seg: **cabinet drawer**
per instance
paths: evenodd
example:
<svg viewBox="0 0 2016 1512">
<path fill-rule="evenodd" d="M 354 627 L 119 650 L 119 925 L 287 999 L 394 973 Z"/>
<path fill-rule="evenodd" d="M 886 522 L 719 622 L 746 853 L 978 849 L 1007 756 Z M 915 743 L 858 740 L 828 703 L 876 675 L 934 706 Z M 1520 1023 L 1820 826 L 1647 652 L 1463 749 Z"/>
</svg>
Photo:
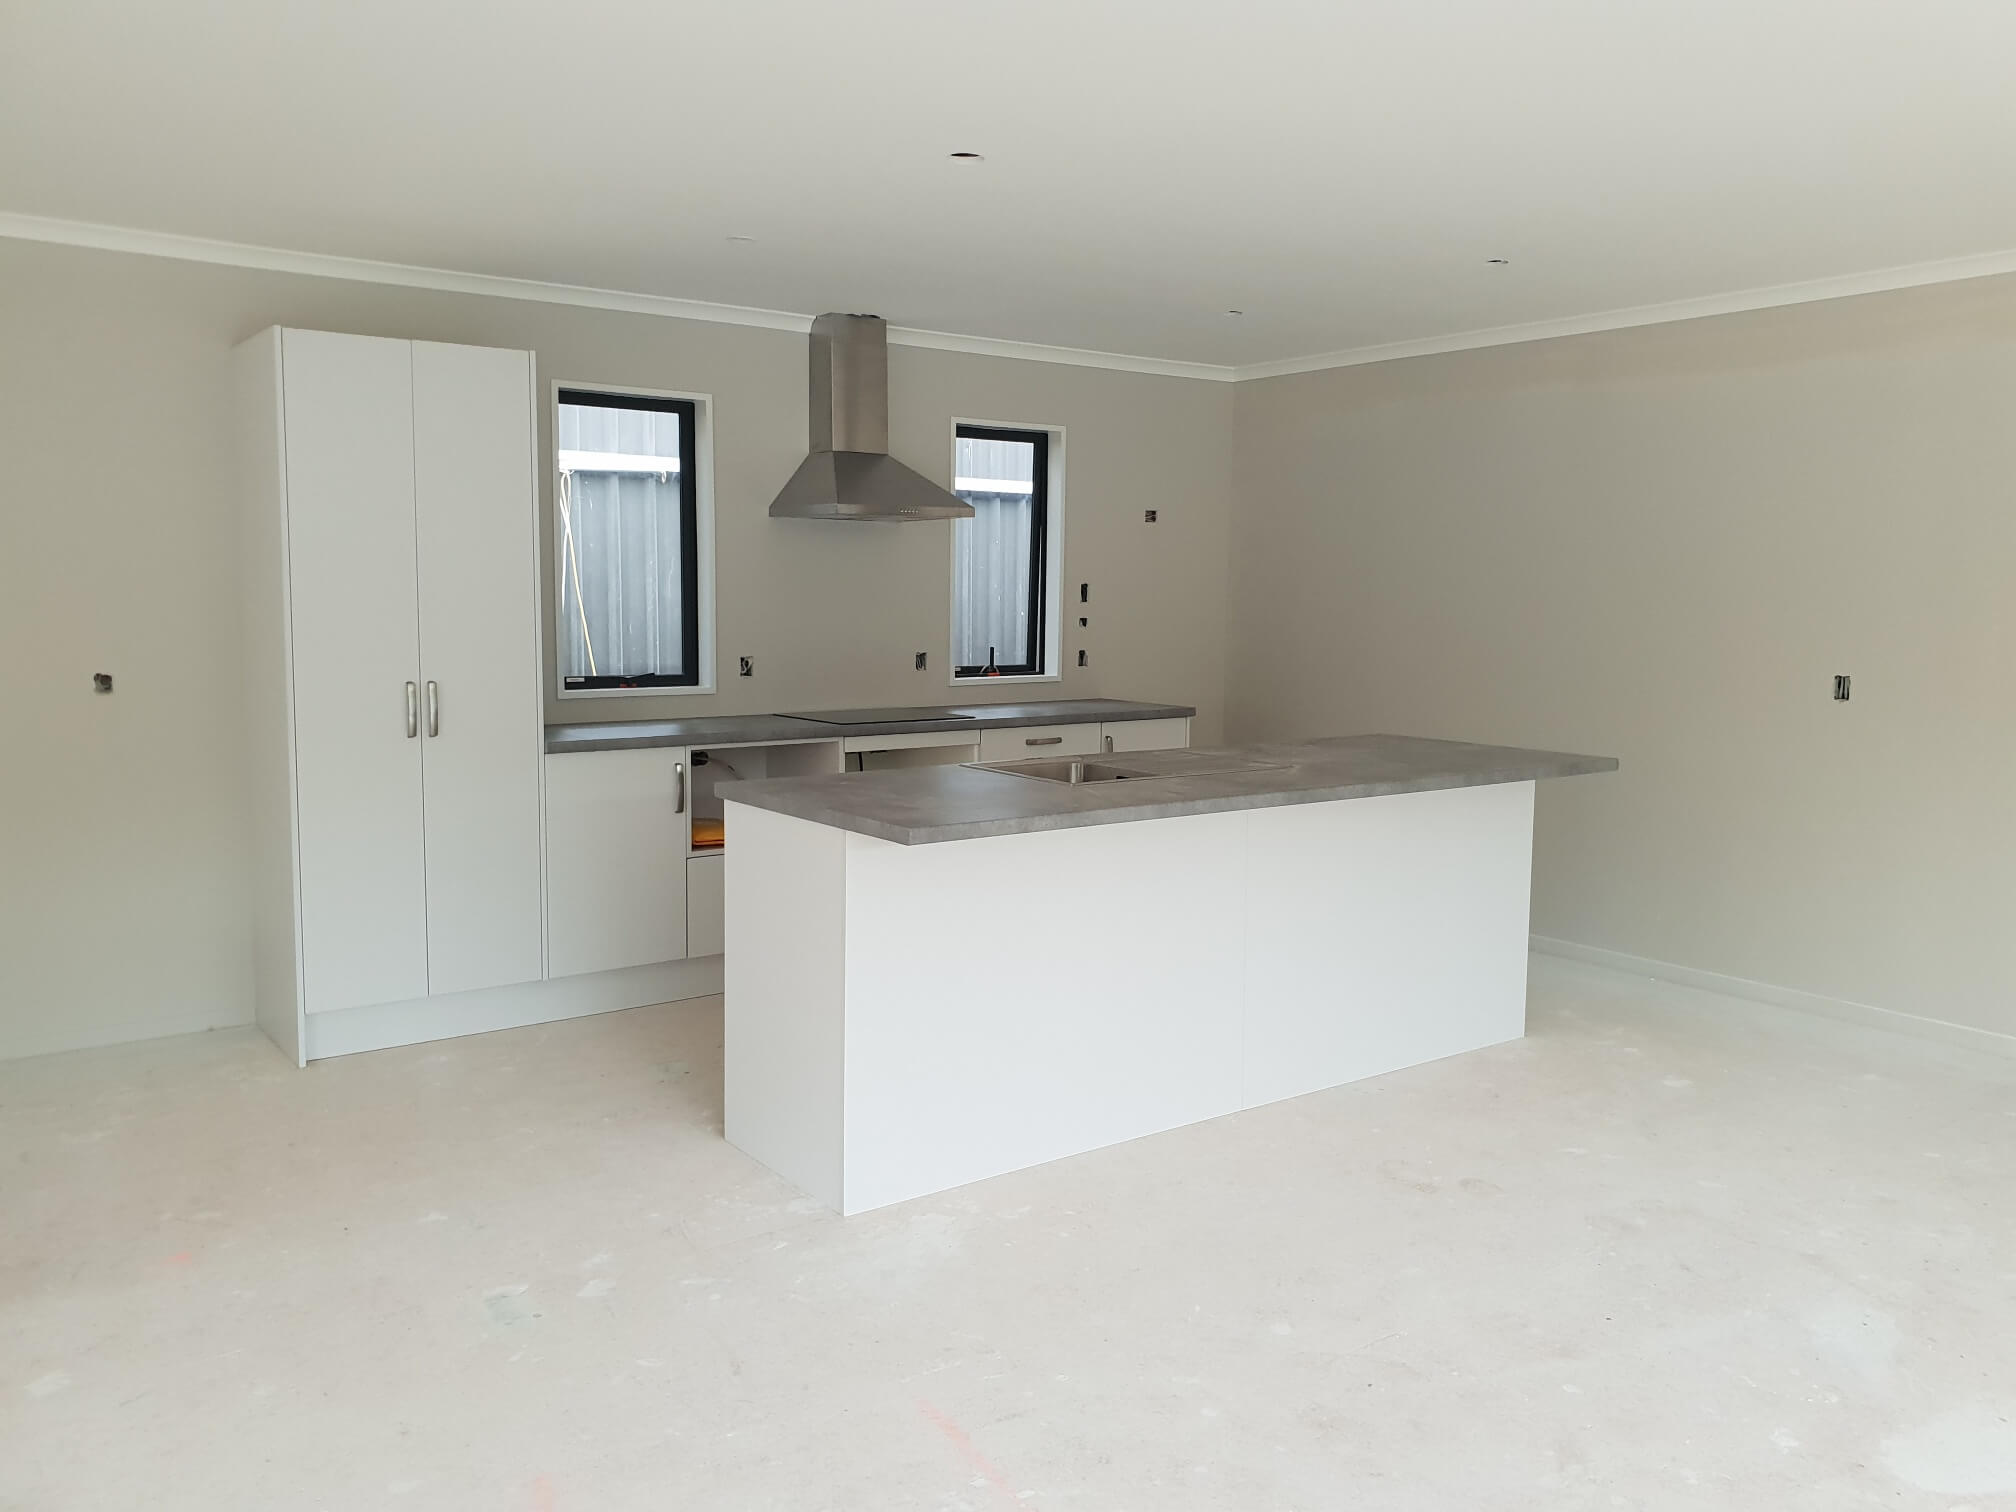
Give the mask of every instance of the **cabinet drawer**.
<svg viewBox="0 0 2016 1512">
<path fill-rule="evenodd" d="M 1095 724 L 1063 725 L 988 729 L 980 733 L 980 760 L 991 762 L 1047 757 L 1091 755 L 1100 751 L 1100 727 Z"/>
<path fill-rule="evenodd" d="M 1102 726 L 1105 750 L 1115 752 L 1158 750 L 1187 748 L 1190 743 L 1189 731 L 1190 721 L 1186 717 L 1108 722 Z"/>
<path fill-rule="evenodd" d="M 719 954 L 724 950 L 724 900 L 725 856 L 690 857 L 687 866 L 687 952 L 691 958 Z"/>
<path fill-rule="evenodd" d="M 906 749 L 946 747 L 968 748 L 973 744 L 975 732 L 964 730 L 938 731 L 852 736 L 843 738 L 843 749 L 846 753 L 877 752 Z"/>
</svg>

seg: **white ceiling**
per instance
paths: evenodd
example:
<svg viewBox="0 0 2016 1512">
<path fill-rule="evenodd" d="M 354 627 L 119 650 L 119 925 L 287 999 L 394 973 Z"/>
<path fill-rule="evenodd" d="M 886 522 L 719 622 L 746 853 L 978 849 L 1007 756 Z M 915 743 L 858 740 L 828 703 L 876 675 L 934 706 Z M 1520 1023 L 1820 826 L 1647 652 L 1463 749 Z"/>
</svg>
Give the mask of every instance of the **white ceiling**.
<svg viewBox="0 0 2016 1512">
<path fill-rule="evenodd" d="M 2007 0 L 1167 0 L 1016 0 L 710 0 L 318 0 L 0 0 L 0 210 L 390 262 L 792 311 L 871 310 L 902 326 L 1224 365 L 1257 364 L 2016 250 L 2016 5 Z"/>
</svg>

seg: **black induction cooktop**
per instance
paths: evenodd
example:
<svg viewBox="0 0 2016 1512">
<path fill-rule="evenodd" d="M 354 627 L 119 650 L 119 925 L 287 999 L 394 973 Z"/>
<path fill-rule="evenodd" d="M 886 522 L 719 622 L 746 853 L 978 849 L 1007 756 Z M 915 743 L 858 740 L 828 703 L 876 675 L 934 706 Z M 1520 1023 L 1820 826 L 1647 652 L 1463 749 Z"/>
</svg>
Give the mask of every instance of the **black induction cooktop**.
<svg viewBox="0 0 2016 1512">
<path fill-rule="evenodd" d="M 825 711 L 785 714 L 778 717 L 839 726 L 915 723 L 936 723 L 973 719 L 973 715 L 920 707 L 895 707 Z"/>
</svg>

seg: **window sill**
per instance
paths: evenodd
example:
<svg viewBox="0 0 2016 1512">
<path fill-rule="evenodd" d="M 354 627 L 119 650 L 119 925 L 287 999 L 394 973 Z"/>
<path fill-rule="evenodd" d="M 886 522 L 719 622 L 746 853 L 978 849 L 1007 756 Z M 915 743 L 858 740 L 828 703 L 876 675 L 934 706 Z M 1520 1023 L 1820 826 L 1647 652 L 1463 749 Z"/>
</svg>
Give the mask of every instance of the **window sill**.
<svg viewBox="0 0 2016 1512">
<path fill-rule="evenodd" d="M 955 675 L 950 680 L 950 686 L 967 687 L 1009 684 L 1048 683 L 1062 683 L 1061 674 L 1049 673 L 1045 674 L 1022 674 L 989 676 L 981 675 L 961 676 Z"/>
<path fill-rule="evenodd" d="M 718 690 L 709 682 L 700 685 L 601 689 L 569 689 L 562 687 L 556 692 L 560 700 L 680 696 L 712 694 Z"/>
</svg>

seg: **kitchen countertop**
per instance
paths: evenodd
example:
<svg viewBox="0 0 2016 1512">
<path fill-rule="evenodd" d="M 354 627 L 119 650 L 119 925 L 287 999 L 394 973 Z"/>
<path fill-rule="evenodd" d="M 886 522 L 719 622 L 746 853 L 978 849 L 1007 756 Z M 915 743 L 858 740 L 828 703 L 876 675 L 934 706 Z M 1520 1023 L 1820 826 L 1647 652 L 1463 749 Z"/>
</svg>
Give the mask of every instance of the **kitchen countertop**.
<svg viewBox="0 0 2016 1512">
<path fill-rule="evenodd" d="M 913 845 L 1124 822 L 1607 772 L 1619 767 L 1616 758 L 1378 734 L 1284 743 L 1129 753 L 1087 759 L 1149 770 L 1157 776 L 1076 787 L 962 764 L 721 784 L 716 791 L 727 800 L 906 845 Z M 1212 763 L 1229 759 L 1270 764 L 1263 769 L 1210 773 Z"/>
<path fill-rule="evenodd" d="M 670 721 L 607 722 L 551 725 L 544 731 L 547 754 L 673 746 L 704 746 L 843 739 L 847 737 L 1058 724 L 1074 724 L 1193 717 L 1193 707 L 1106 699 L 1082 699 L 1024 703 L 942 705 L 945 719 L 874 724 L 826 724 L 810 718 L 770 714 L 716 716 Z"/>
</svg>

